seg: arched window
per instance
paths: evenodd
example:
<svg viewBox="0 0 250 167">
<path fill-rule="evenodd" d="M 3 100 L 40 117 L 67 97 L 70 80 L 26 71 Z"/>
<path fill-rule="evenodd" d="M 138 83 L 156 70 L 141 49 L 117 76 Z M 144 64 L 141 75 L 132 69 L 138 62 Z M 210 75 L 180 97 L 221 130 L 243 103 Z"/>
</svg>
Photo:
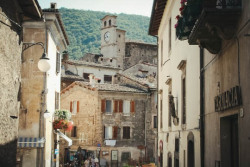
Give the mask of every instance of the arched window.
<svg viewBox="0 0 250 167">
<path fill-rule="evenodd" d="M 187 137 L 188 152 L 187 154 L 188 166 L 186 167 L 195 167 L 195 157 L 194 142 L 194 136 L 192 132 L 189 132 L 188 136 Z"/>
<path fill-rule="evenodd" d="M 104 21 L 104 27 L 106 27 L 106 21 Z"/>
<path fill-rule="evenodd" d="M 109 26 L 111 26 L 111 20 L 109 20 Z"/>
<path fill-rule="evenodd" d="M 168 167 L 172 167 L 172 156 L 170 151 L 168 154 Z"/>
</svg>

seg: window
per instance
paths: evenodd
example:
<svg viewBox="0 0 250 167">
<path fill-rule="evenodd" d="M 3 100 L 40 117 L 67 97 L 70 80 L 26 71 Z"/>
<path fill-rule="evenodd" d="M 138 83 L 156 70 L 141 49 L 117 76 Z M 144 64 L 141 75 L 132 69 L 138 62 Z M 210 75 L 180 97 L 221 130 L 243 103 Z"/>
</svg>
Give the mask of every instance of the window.
<svg viewBox="0 0 250 167">
<path fill-rule="evenodd" d="M 129 117 L 130 113 L 130 101 L 124 100 L 123 105 L 123 113 L 124 115 L 128 115 Z"/>
<path fill-rule="evenodd" d="M 70 112 L 73 114 L 71 115 L 75 115 L 78 111 L 79 113 L 79 101 L 71 101 L 70 104 Z"/>
<path fill-rule="evenodd" d="M 110 75 L 104 75 L 104 83 L 111 83 L 112 81 L 112 76 Z"/>
<path fill-rule="evenodd" d="M 111 20 L 109 20 L 109 26 L 111 26 Z"/>
<path fill-rule="evenodd" d="M 175 152 L 179 152 L 179 138 L 175 138 Z"/>
<path fill-rule="evenodd" d="M 130 127 L 123 127 L 123 139 L 130 139 Z"/>
<path fill-rule="evenodd" d="M 164 118 L 162 118 L 163 116 L 162 112 L 163 114 L 162 107 L 162 98 L 160 101 L 160 128 L 164 127 L 163 126 L 163 122 L 162 119 Z"/>
<path fill-rule="evenodd" d="M 105 139 L 112 139 L 113 135 L 112 134 L 112 126 L 105 126 L 105 130 L 104 135 L 105 133 Z"/>
<path fill-rule="evenodd" d="M 160 44 L 161 48 L 161 66 L 163 66 L 163 40 L 161 40 L 161 46 Z"/>
<path fill-rule="evenodd" d="M 92 73 L 83 73 L 83 78 L 88 81 L 89 81 L 89 75 Z"/>
<path fill-rule="evenodd" d="M 56 73 L 58 74 L 60 71 L 60 61 L 61 61 L 60 57 L 60 53 L 58 52 L 57 51 L 56 58 Z"/>
<path fill-rule="evenodd" d="M 171 28 L 172 24 L 171 26 L 171 17 L 169 20 L 169 48 L 168 49 L 170 53 L 171 49 L 171 30 L 172 32 Z"/>
<path fill-rule="evenodd" d="M 71 131 L 71 137 L 77 137 L 77 128 L 78 127 L 74 126 Z"/>
<path fill-rule="evenodd" d="M 182 79 L 182 124 L 186 124 L 186 79 L 184 76 Z"/>
<path fill-rule="evenodd" d="M 106 27 L 106 21 L 104 21 L 104 27 Z"/>
<path fill-rule="evenodd" d="M 130 158 L 130 152 L 122 152 L 121 160 L 124 161 L 128 161 Z"/>
<path fill-rule="evenodd" d="M 60 93 L 56 92 L 55 93 L 55 109 L 59 109 L 59 105 L 60 99 L 59 101 Z"/>
<path fill-rule="evenodd" d="M 157 124 L 158 126 L 157 116 L 153 116 L 153 128 L 157 128 L 158 127 Z"/>
<path fill-rule="evenodd" d="M 112 111 L 112 101 L 110 100 L 106 100 L 106 111 L 104 112 L 109 113 L 113 112 Z"/>
</svg>

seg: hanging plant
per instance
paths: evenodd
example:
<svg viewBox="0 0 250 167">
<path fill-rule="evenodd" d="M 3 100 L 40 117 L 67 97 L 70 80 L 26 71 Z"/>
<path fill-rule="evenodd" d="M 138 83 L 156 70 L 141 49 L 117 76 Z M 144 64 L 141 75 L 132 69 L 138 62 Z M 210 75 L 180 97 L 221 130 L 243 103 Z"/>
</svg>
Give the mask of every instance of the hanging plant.
<svg viewBox="0 0 250 167">
<path fill-rule="evenodd" d="M 179 40 L 184 40 L 188 39 L 188 35 L 189 36 L 194 25 L 196 20 L 201 12 L 201 0 L 181 0 L 181 6 L 179 10 L 181 14 L 176 16 L 177 22 L 175 25 L 176 31 L 176 36 L 177 36 Z"/>
<path fill-rule="evenodd" d="M 70 112 L 67 110 L 63 110 L 65 109 L 61 110 L 56 110 L 54 116 L 55 114 L 55 118 L 59 120 L 70 120 L 71 118 L 71 112 Z"/>
</svg>

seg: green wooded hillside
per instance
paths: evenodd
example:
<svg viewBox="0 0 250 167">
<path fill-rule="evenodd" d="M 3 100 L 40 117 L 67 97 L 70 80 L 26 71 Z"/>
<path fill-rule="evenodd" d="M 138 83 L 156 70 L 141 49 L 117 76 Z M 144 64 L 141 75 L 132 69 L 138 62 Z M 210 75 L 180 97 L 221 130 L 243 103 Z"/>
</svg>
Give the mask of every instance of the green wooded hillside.
<svg viewBox="0 0 250 167">
<path fill-rule="evenodd" d="M 79 10 L 73 9 L 61 8 L 60 11 L 62 18 L 64 24 L 67 32 L 68 38 L 69 36 L 70 45 L 68 49 L 71 59 L 77 59 L 81 57 L 86 53 L 100 53 L 100 42 L 101 38 L 100 31 L 101 23 L 100 19 L 109 13 L 94 11 Z M 139 41 L 149 43 L 156 43 L 156 38 L 148 35 L 148 30 L 150 18 L 145 16 L 134 15 L 120 14 L 114 14 L 118 16 L 117 18 L 117 24 L 119 29 L 126 30 L 126 39 L 128 40 Z"/>
</svg>

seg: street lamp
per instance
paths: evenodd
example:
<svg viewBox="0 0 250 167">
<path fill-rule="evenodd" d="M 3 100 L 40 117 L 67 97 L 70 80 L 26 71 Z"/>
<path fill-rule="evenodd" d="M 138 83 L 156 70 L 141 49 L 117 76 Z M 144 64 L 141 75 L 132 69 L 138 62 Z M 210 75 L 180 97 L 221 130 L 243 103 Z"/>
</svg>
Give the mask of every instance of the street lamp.
<svg viewBox="0 0 250 167">
<path fill-rule="evenodd" d="M 23 42 L 23 46 L 24 46 L 22 53 L 23 52 L 27 49 L 35 45 L 39 45 L 43 48 L 43 52 L 42 56 L 38 62 L 38 69 L 42 72 L 47 73 L 45 72 L 49 71 L 50 67 L 51 67 L 50 65 L 50 61 L 48 60 L 51 60 L 47 57 L 45 48 L 43 43 L 42 42 L 32 43 Z M 43 115 L 45 119 L 49 118 L 51 115 L 51 113 L 46 110 Z M 46 93 L 46 86 L 45 84 L 44 90 L 42 94 Z M 45 82 L 46 85 L 46 74 L 44 74 Z"/>
</svg>

